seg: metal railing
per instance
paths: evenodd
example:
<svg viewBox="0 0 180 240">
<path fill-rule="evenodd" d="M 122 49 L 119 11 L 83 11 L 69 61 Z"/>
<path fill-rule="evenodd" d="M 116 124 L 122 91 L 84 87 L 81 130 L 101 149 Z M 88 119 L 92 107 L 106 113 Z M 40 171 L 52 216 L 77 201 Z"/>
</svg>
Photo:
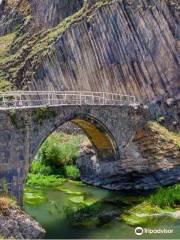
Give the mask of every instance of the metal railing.
<svg viewBox="0 0 180 240">
<path fill-rule="evenodd" d="M 113 93 L 105 92 L 99 92 L 77 91 L 12 91 L 10 92 L 0 92 L 0 109 L 26 108 L 33 107 L 51 106 L 72 105 L 116 105 L 133 104 L 137 102 L 135 96 L 125 95 Z"/>
</svg>

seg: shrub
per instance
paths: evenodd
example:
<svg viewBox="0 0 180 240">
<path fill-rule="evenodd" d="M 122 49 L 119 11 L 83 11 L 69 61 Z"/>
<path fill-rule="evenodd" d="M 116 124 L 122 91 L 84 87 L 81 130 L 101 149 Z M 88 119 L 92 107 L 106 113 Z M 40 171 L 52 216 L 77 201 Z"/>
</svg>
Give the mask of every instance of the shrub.
<svg viewBox="0 0 180 240">
<path fill-rule="evenodd" d="M 79 154 L 80 143 L 80 139 L 82 139 L 78 136 L 74 136 L 57 133 L 55 133 L 50 136 L 44 143 L 41 148 L 38 155 L 38 158 L 48 166 L 52 166 L 61 167 L 65 165 L 67 165 L 74 164 Z"/>
<path fill-rule="evenodd" d="M 38 160 L 34 160 L 36 161 L 33 161 L 30 172 L 34 174 L 46 175 L 50 175 L 53 174 L 53 171 L 51 167 L 49 166 L 44 165 L 42 161 Z"/>
<path fill-rule="evenodd" d="M 64 173 L 66 177 L 71 179 L 76 180 L 80 179 L 80 173 L 78 168 L 77 167 L 73 165 L 68 165 L 70 166 L 65 166 L 64 169 Z"/>
</svg>

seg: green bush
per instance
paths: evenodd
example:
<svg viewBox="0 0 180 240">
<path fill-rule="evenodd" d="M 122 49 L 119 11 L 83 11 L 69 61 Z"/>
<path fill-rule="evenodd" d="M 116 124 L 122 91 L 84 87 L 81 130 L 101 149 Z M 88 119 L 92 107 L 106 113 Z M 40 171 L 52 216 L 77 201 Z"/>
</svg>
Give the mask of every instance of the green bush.
<svg viewBox="0 0 180 240">
<path fill-rule="evenodd" d="M 80 174 L 79 170 L 76 166 L 72 165 L 68 165 L 70 166 L 65 166 L 64 169 L 64 173 L 66 177 L 72 179 L 72 180 L 76 180 L 80 179 Z"/>
<path fill-rule="evenodd" d="M 45 165 L 50 166 L 62 167 L 62 166 L 74 164 L 79 154 L 80 143 L 81 137 L 79 136 L 68 135 L 57 133 L 55 133 L 50 136 L 44 143 L 41 148 L 39 152 L 38 157 Z"/>
<path fill-rule="evenodd" d="M 45 176 L 53 174 L 53 171 L 51 167 L 49 166 L 44 165 L 42 161 L 36 160 L 34 161 L 33 161 L 30 172 L 34 174 L 47 175 Z"/>
<path fill-rule="evenodd" d="M 35 159 L 32 164 L 29 176 L 28 175 L 27 185 L 51 186 L 61 183 L 63 178 L 69 178 L 77 181 L 80 177 L 80 173 L 76 166 L 73 166 L 78 156 L 80 147 L 80 143 L 83 136 L 78 136 L 68 135 L 60 133 L 54 133 L 46 140 L 40 149 Z"/>
<path fill-rule="evenodd" d="M 163 188 L 159 189 L 156 193 L 151 195 L 150 200 L 151 204 L 156 205 L 162 208 L 169 207 L 174 207 L 176 205 L 180 205 L 180 184 L 176 184 L 176 185 L 165 188 Z"/>
</svg>

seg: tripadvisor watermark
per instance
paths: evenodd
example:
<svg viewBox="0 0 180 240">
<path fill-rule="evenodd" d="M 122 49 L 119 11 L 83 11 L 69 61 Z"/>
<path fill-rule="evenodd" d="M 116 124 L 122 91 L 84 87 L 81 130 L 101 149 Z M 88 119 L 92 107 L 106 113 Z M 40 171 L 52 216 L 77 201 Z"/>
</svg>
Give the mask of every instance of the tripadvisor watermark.
<svg viewBox="0 0 180 240">
<path fill-rule="evenodd" d="M 161 228 L 156 228 L 150 229 L 152 228 L 147 228 L 137 227 L 135 230 L 135 234 L 139 236 L 140 236 L 144 234 L 171 234 L 173 233 L 173 229 Z"/>
</svg>

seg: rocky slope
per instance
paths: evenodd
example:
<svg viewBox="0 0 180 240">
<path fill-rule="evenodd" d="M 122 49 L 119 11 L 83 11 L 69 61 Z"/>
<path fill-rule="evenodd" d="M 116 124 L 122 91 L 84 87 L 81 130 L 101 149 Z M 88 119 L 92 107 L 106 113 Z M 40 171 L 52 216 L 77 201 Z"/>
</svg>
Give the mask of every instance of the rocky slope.
<svg viewBox="0 0 180 240">
<path fill-rule="evenodd" d="M 91 145 L 83 146 L 81 156 L 77 161 L 77 165 L 80 170 L 82 178 L 85 182 L 106 188 L 116 190 L 148 190 L 157 188 L 178 182 L 180 182 L 180 135 L 169 131 L 165 128 L 154 122 L 150 122 L 145 128 L 138 132 L 132 143 L 127 147 L 125 157 L 119 161 L 111 162 L 104 162 L 97 159 Z"/>
<path fill-rule="evenodd" d="M 3 239 L 33 239 L 42 238 L 45 234 L 45 232 L 39 224 L 33 219 L 25 213 L 18 207 L 14 204 L 10 203 L 13 201 L 6 197 L 0 197 L 0 238 L 3 237 Z"/>
</svg>

